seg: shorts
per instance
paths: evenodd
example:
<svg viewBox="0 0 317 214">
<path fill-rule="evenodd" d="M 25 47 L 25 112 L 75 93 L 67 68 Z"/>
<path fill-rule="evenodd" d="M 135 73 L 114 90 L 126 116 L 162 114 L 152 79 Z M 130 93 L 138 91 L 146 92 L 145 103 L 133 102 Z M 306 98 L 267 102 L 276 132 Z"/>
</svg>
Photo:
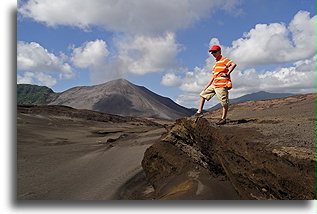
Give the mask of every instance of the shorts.
<svg viewBox="0 0 317 214">
<path fill-rule="evenodd" d="M 217 95 L 218 100 L 219 100 L 221 105 L 224 106 L 228 104 L 229 102 L 228 92 L 228 88 L 224 87 L 215 87 L 214 85 L 210 85 L 208 88 L 200 93 L 200 96 L 204 98 L 208 101 L 215 95 Z"/>
</svg>

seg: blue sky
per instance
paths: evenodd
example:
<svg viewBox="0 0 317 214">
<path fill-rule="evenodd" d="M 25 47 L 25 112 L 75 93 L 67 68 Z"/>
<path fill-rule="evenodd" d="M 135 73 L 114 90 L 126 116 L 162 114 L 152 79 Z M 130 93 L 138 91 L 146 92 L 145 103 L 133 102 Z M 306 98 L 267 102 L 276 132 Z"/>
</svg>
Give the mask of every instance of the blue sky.
<svg viewBox="0 0 317 214">
<path fill-rule="evenodd" d="M 209 81 L 214 60 L 208 53 L 209 46 L 216 44 L 221 45 L 223 55 L 233 60 L 238 66 L 232 75 L 233 88 L 230 92 L 230 99 L 262 90 L 271 92 L 300 93 L 310 93 L 315 91 L 315 60 L 316 34 L 315 0 L 297 0 L 292 2 L 285 0 L 212 0 L 166 0 L 154 1 L 92 0 L 88 1 L 66 0 L 32 0 L 18 2 L 17 42 L 18 46 L 17 57 L 17 82 L 34 84 L 47 86 L 58 92 L 77 86 L 100 84 L 116 78 L 125 78 L 135 84 L 144 86 L 156 93 L 171 98 L 176 102 L 187 107 L 198 107 L 199 93 Z M 206 108 L 216 105 L 218 101 L 214 98 L 206 104 Z"/>
</svg>

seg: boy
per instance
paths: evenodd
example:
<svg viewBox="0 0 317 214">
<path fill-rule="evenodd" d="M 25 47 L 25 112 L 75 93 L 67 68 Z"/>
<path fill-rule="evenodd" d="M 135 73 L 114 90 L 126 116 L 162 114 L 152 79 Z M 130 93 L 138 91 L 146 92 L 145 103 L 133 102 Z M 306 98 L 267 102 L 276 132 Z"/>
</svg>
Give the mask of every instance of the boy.
<svg viewBox="0 0 317 214">
<path fill-rule="evenodd" d="M 202 114 L 202 110 L 206 99 L 208 102 L 216 94 L 223 108 L 222 118 L 215 124 L 220 125 L 226 124 L 226 118 L 228 110 L 229 102 L 229 96 L 228 92 L 232 87 L 230 76 L 231 72 L 235 69 L 236 65 L 234 62 L 226 58 L 221 55 L 221 49 L 219 45 L 215 45 L 210 48 L 209 52 L 213 55 L 216 61 L 213 67 L 212 72 L 213 76 L 202 92 L 200 94 L 200 103 L 199 108 L 195 115 L 198 116 Z"/>
</svg>

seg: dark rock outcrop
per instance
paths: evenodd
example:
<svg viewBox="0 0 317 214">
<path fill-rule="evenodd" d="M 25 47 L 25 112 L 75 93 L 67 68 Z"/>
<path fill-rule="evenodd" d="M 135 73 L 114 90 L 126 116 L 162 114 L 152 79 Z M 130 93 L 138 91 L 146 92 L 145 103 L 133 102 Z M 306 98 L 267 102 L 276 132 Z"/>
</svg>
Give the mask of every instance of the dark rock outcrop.
<svg viewBox="0 0 317 214">
<path fill-rule="evenodd" d="M 173 127 L 153 145 L 146 151 L 142 164 L 148 180 L 154 187 L 157 199 L 273 199 L 312 200 L 316 197 L 315 174 L 316 159 L 315 154 L 315 94 L 280 99 L 233 105 L 226 125 L 220 126 L 215 125 L 216 119 L 209 118 L 216 112 L 206 113 L 201 119 L 185 118 L 177 120 Z M 241 119 L 241 115 L 249 116 Z"/>
</svg>

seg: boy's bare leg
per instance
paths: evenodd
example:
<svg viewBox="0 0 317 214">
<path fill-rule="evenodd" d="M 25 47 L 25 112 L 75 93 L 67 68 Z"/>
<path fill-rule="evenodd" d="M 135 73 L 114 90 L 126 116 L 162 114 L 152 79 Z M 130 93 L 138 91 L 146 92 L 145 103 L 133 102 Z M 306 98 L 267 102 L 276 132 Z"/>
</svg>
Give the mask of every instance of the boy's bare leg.
<svg viewBox="0 0 317 214">
<path fill-rule="evenodd" d="M 223 106 L 223 110 L 222 119 L 226 119 L 227 114 L 228 110 L 229 104 L 227 104 Z"/>
<path fill-rule="evenodd" d="M 200 96 L 200 103 L 199 108 L 197 112 L 200 112 L 198 113 L 202 112 L 203 107 L 205 102 L 205 98 L 204 98 Z"/>
</svg>

